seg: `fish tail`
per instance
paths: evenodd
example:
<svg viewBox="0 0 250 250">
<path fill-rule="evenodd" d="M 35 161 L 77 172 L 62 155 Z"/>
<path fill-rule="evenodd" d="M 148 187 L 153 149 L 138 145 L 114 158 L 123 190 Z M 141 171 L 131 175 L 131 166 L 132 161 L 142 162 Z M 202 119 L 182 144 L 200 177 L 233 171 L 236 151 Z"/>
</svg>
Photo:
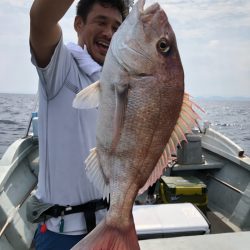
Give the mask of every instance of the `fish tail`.
<svg viewBox="0 0 250 250">
<path fill-rule="evenodd" d="M 140 250 L 140 249 L 134 223 L 133 223 L 128 227 L 126 229 L 108 225 L 104 219 L 101 223 L 82 240 L 73 247 L 72 250 Z"/>
</svg>

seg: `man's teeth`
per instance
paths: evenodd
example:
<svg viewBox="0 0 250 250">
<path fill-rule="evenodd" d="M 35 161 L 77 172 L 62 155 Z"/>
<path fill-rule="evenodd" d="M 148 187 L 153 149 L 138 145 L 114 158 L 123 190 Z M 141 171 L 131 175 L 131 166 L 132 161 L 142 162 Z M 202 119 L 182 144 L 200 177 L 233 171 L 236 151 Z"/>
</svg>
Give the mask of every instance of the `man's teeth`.
<svg viewBox="0 0 250 250">
<path fill-rule="evenodd" d="M 104 42 L 100 41 L 97 43 L 103 46 L 108 47 L 109 47 L 109 43 Z"/>
</svg>

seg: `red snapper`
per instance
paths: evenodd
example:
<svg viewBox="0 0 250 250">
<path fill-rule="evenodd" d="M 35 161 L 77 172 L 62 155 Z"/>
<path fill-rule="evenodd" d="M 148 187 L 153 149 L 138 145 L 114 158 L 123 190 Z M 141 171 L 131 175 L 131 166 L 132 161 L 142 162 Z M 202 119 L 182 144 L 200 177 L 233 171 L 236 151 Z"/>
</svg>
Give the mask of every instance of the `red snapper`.
<svg viewBox="0 0 250 250">
<path fill-rule="evenodd" d="M 177 46 L 175 35 L 168 20 L 167 16 L 157 2 L 144 10 L 144 0 L 139 0 L 113 37 L 104 64 L 100 80 L 80 92 L 74 101 L 74 106 L 78 108 L 88 108 L 99 107 L 99 115 L 97 129 L 97 144 L 86 160 L 86 170 L 89 177 L 102 193 L 104 197 L 110 198 L 110 207 L 104 220 L 86 237 L 72 249 L 101 250 L 135 250 L 139 249 L 132 213 L 133 204 L 138 193 L 144 191 L 161 176 L 163 170 L 171 159 L 171 155 L 180 141 L 185 140 L 185 135 L 195 123 L 197 116 L 192 107 L 193 103 L 189 100 L 189 96 L 184 93 L 184 73 Z"/>
</svg>

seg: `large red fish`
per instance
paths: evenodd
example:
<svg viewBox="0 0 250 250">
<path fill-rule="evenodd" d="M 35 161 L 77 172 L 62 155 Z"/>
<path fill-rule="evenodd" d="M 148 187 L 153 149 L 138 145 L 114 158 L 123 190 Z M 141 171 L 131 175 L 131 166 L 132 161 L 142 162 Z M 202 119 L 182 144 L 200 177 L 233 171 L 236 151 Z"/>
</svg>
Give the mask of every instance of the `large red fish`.
<svg viewBox="0 0 250 250">
<path fill-rule="evenodd" d="M 89 177 L 102 193 L 104 197 L 110 197 L 110 207 L 104 220 L 85 238 L 72 249 L 97 250 L 135 250 L 139 249 L 132 213 L 132 206 L 139 191 L 145 190 L 160 177 L 178 143 L 185 138 L 185 132 L 189 131 L 197 117 L 192 108 L 192 104 L 187 94 L 184 94 L 184 73 L 176 42 L 175 36 L 165 13 L 157 3 L 150 6 L 144 10 L 144 0 L 139 0 L 114 36 L 107 54 L 100 80 L 78 94 L 74 102 L 74 106 L 80 108 L 90 108 L 99 106 L 99 115 L 97 133 L 97 146 L 91 152 L 86 161 L 86 170 Z"/>
</svg>

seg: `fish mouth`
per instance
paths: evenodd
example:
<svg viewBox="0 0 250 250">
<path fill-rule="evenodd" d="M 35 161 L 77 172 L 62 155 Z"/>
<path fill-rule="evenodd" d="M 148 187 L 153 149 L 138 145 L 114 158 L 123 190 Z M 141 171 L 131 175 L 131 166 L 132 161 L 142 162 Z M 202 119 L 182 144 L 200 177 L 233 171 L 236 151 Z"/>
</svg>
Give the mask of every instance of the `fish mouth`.
<svg viewBox="0 0 250 250">
<path fill-rule="evenodd" d="M 149 6 L 144 10 L 145 0 L 140 0 L 142 1 L 138 1 L 138 9 L 141 17 L 139 18 L 145 23 L 150 23 L 153 18 L 153 16 L 157 15 L 160 23 L 161 24 L 167 21 L 167 19 L 166 15 L 164 11 L 159 4 L 160 3 L 155 3 Z"/>
<path fill-rule="evenodd" d="M 160 5 L 158 4 L 160 3 L 155 3 L 149 6 L 144 10 L 145 2 L 145 0 L 139 0 L 138 3 L 138 8 L 140 13 L 144 15 L 151 15 L 155 13 L 157 11 L 161 9 Z"/>
<path fill-rule="evenodd" d="M 146 8 L 143 12 L 144 15 L 152 15 L 154 14 L 161 9 L 160 5 L 157 3 L 155 3 Z"/>
</svg>

